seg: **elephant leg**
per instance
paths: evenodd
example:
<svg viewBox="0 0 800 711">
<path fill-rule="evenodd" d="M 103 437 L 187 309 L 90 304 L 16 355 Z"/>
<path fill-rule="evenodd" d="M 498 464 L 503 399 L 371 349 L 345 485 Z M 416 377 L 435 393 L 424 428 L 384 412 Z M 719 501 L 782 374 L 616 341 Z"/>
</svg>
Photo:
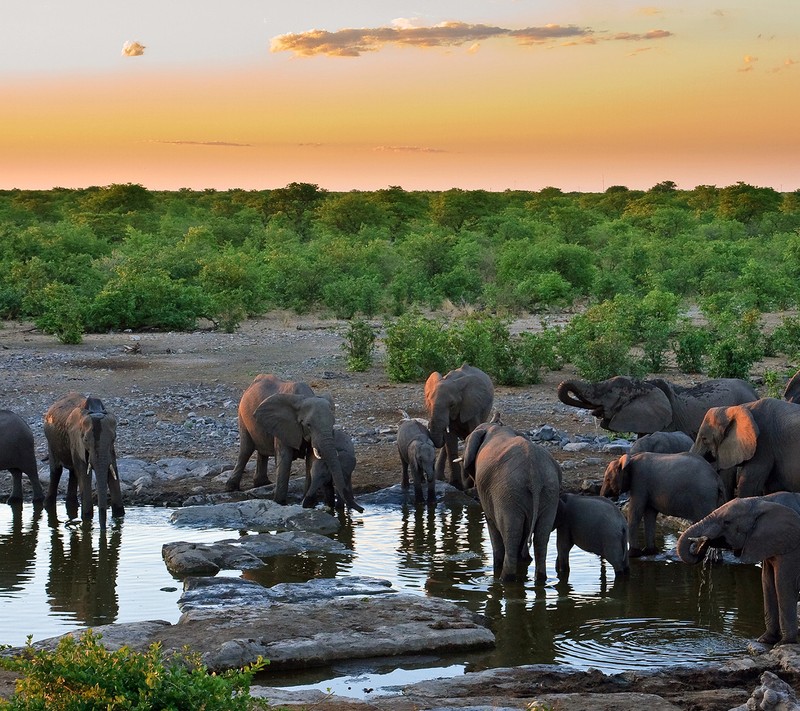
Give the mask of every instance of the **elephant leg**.
<svg viewBox="0 0 800 711">
<path fill-rule="evenodd" d="M 795 571 L 786 572 L 786 568 L 794 567 L 795 563 L 791 564 L 783 557 L 769 560 L 773 571 L 773 580 L 775 585 L 781 637 L 780 644 L 793 644 L 797 642 L 798 632 L 798 621 L 797 608 L 798 592 L 797 575 Z M 766 565 L 768 561 L 763 561 L 762 566 Z"/>
<path fill-rule="evenodd" d="M 110 496 L 112 515 L 115 519 L 124 517 L 124 508 L 121 490 L 121 485 L 117 463 L 116 451 L 112 449 L 112 464 L 109 472 L 108 485 Z"/>
<path fill-rule="evenodd" d="M 762 560 L 762 590 L 765 624 L 766 630 L 756 641 L 766 644 L 774 644 L 782 640 L 781 615 L 779 608 L 778 592 L 775 579 L 776 570 L 772 559 Z M 795 611 L 795 638 L 797 627 Z M 796 611 L 796 598 L 793 602 Z"/>
<path fill-rule="evenodd" d="M 282 445 L 276 447 L 276 480 L 274 496 L 274 501 L 279 504 L 284 505 L 287 503 L 288 489 L 291 466 L 293 459 L 292 450 Z"/>
<path fill-rule="evenodd" d="M 415 503 L 420 503 L 423 501 L 422 486 L 422 478 L 423 474 L 419 467 L 416 463 L 412 463 L 411 468 L 413 478 Z"/>
<path fill-rule="evenodd" d="M 434 504 L 436 496 L 436 481 L 435 477 L 432 473 L 431 475 L 427 477 L 427 500 L 428 504 Z"/>
<path fill-rule="evenodd" d="M 505 545 L 500 532 L 495 525 L 487 520 L 487 527 L 489 534 L 492 549 L 493 565 L 493 573 L 494 577 L 499 579 L 503 578 L 504 573 Z"/>
<path fill-rule="evenodd" d="M 401 460 L 402 468 L 401 484 L 404 489 L 408 488 L 410 483 L 409 478 L 409 463 L 405 461 Z"/>
<path fill-rule="evenodd" d="M 535 584 L 544 584 L 547 580 L 546 561 L 549 538 L 552 530 L 557 510 L 554 506 L 552 511 L 540 509 L 533 525 L 533 544 L 535 572 Z M 528 550 L 528 544 L 530 537 L 530 529 L 524 531 L 522 544 L 524 551 L 530 560 L 530 554 Z"/>
<path fill-rule="evenodd" d="M 643 553 L 645 555 L 652 555 L 658 552 L 655 542 L 656 521 L 658 513 L 655 509 L 648 506 L 644 513 L 644 518 L 645 546 Z"/>
<path fill-rule="evenodd" d="M 628 535 L 629 557 L 637 557 L 642 555 L 642 551 L 637 545 L 638 528 L 644 513 L 643 507 L 639 504 L 638 500 L 631 499 L 628 504 L 627 518 L 628 520 Z"/>
<path fill-rule="evenodd" d="M 10 504 L 21 503 L 23 500 L 22 475 L 22 471 L 17 468 L 9 469 L 12 479 L 12 491 L 10 495 L 7 499 L 7 503 Z"/>
<path fill-rule="evenodd" d="M 79 510 L 79 502 L 78 495 L 79 483 L 78 478 L 73 470 L 68 470 L 67 491 L 65 501 L 67 514 L 69 519 L 74 519 L 78 518 Z"/>
<path fill-rule="evenodd" d="M 75 479 L 77 479 L 81 502 L 81 517 L 83 521 L 92 521 L 93 517 L 92 478 L 92 469 L 87 467 L 84 472 L 82 467 L 76 467 Z M 105 507 L 101 506 L 101 525 L 105 516 Z M 72 475 L 68 487 L 68 501 L 69 499 L 69 488 L 72 482 Z M 101 483 L 98 476 L 98 489 L 101 485 Z M 107 486 L 107 482 L 102 482 L 103 486 Z"/>
<path fill-rule="evenodd" d="M 51 451 L 49 455 L 50 463 L 50 479 L 48 487 L 48 492 L 44 502 L 45 507 L 51 510 L 55 508 L 60 480 L 63 472 L 63 466 L 60 464 L 54 464 L 55 459 Z"/>
<path fill-rule="evenodd" d="M 269 459 L 268 455 L 264 455 L 257 451 L 256 456 L 256 466 L 253 484 L 254 488 L 267 485 L 267 484 L 271 483 L 268 476 L 268 463 Z"/>
<path fill-rule="evenodd" d="M 568 580 L 570 568 L 569 565 L 569 553 L 574 544 L 572 539 L 567 529 L 563 527 L 557 529 L 557 546 L 556 571 L 559 577 L 564 581 Z"/>
<path fill-rule="evenodd" d="M 255 449 L 255 445 L 252 438 L 244 427 L 240 424 L 240 439 L 239 452 L 236 464 L 231 474 L 227 480 L 225 487 L 226 491 L 237 491 L 240 489 L 241 479 L 247 464 Z"/>
</svg>

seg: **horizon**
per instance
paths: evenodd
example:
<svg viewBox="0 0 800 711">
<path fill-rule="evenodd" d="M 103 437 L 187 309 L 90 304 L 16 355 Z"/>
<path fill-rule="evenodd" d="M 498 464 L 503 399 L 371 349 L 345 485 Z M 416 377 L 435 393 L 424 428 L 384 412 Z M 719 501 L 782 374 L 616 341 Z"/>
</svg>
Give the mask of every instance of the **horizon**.
<svg viewBox="0 0 800 711">
<path fill-rule="evenodd" d="M 1 28 L 0 92 L 5 110 L 0 116 L 0 189 L 43 190 L 136 183 L 150 190 L 271 190 L 296 182 L 314 184 L 329 192 L 374 191 L 397 185 L 408 191 L 560 189 L 567 192 L 597 193 L 618 185 L 641 191 L 669 179 L 681 190 L 743 183 L 789 193 L 800 188 L 800 138 L 794 124 L 800 109 L 800 16 L 792 0 L 770 0 L 757 6 L 702 0 L 653 5 L 625 0 L 600 9 L 580 2 L 442 0 L 424 11 L 402 0 L 367 6 L 352 0 L 266 8 L 256 0 L 241 0 L 232 11 L 206 1 L 175 0 L 167 6 L 151 0 L 115 9 L 93 0 L 51 5 L 37 0 L 7 0 L 7 20 Z"/>
</svg>

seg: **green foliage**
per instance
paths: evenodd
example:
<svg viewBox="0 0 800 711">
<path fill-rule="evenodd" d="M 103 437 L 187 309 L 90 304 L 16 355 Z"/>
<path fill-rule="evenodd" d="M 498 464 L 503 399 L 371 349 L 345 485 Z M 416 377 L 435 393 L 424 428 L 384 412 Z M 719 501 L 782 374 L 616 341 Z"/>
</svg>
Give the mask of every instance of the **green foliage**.
<svg viewBox="0 0 800 711">
<path fill-rule="evenodd" d="M 701 373 L 705 368 L 706 361 L 713 337 L 712 333 L 708 329 L 698 326 L 694 326 L 687 323 L 676 332 L 673 342 L 673 349 L 675 353 L 677 365 L 681 372 L 689 374 Z"/>
<path fill-rule="evenodd" d="M 760 327 L 760 312 L 752 309 L 743 313 L 736 310 L 728 310 L 714 314 L 710 317 L 715 333 L 715 340 L 710 346 L 708 360 L 708 376 L 713 377 L 724 377 L 748 379 L 752 365 L 764 356 L 765 343 Z"/>
<path fill-rule="evenodd" d="M 775 328 L 770 336 L 770 343 L 771 347 L 774 352 L 783 354 L 794 362 L 800 362 L 800 318 L 793 316 L 787 316 L 782 319 L 780 324 Z"/>
<path fill-rule="evenodd" d="M 388 378 L 395 382 L 417 382 L 425 380 L 432 371 L 444 372 L 461 365 L 449 350 L 447 329 L 442 322 L 426 318 L 416 310 L 402 315 L 386 327 L 386 370 Z"/>
<path fill-rule="evenodd" d="M 55 335 L 62 344 L 81 344 L 85 326 L 83 317 L 86 312 L 86 303 L 71 285 L 54 282 L 44 287 L 41 294 L 43 306 L 39 314 L 34 321 L 35 325 L 44 332 Z"/>
<path fill-rule="evenodd" d="M 764 382 L 766 386 L 766 391 L 763 397 L 769 397 L 778 399 L 782 399 L 784 385 L 777 372 L 771 369 L 767 369 L 764 373 Z"/>
<path fill-rule="evenodd" d="M 352 319 L 344 336 L 345 340 L 341 347 L 345 351 L 348 370 L 356 372 L 367 371 L 372 365 L 377 335 L 371 326 L 366 322 L 360 319 Z"/>
<path fill-rule="evenodd" d="M 145 652 L 136 652 L 125 646 L 115 651 L 108 651 L 101 645 L 101 637 L 88 630 L 77 639 L 70 635 L 63 637 L 54 650 L 35 650 L 30 643 L 23 654 L 11 660 L 5 659 L 0 664 L 21 674 L 15 693 L 9 701 L 0 703 L 0 709 L 11 711 L 31 711 L 41 709 L 51 711 L 73 711 L 111 709 L 142 711 L 154 709 L 222 711 L 248 711 L 259 703 L 248 694 L 252 679 L 268 662 L 261 660 L 240 670 L 234 670 L 218 674 L 209 673 L 200 661 L 199 655 L 187 653 L 165 656 L 159 644 L 154 644 Z"/>
</svg>

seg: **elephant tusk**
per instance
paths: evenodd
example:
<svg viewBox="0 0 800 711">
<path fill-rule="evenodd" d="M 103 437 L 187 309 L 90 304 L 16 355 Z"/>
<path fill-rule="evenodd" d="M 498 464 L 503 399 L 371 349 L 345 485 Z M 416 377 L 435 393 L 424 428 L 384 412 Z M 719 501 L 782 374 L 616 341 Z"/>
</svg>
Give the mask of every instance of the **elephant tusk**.
<svg viewBox="0 0 800 711">
<path fill-rule="evenodd" d="M 112 478 L 117 481 L 119 480 L 119 476 L 118 471 L 115 465 L 113 464 L 110 466 L 110 470 L 112 474 Z"/>
<path fill-rule="evenodd" d="M 322 457 L 319 452 L 315 447 L 312 447 L 312 451 L 315 458 L 317 459 L 322 460 Z"/>
<path fill-rule="evenodd" d="M 462 463 L 463 461 L 463 457 L 459 457 L 452 460 L 453 463 Z"/>
</svg>

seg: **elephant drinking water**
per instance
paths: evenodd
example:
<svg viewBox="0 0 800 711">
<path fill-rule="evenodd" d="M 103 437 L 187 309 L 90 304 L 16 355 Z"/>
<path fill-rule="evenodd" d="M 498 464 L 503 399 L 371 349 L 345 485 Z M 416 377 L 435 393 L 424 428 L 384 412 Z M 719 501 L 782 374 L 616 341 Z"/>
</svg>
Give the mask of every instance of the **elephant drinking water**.
<svg viewBox="0 0 800 711">
<path fill-rule="evenodd" d="M 12 492 L 7 501 L 11 504 L 19 504 L 23 501 L 22 473 L 26 474 L 30 482 L 33 493 L 33 501 L 40 504 L 44 498 L 42 487 L 39 479 L 35 453 L 33 434 L 29 425 L 17 414 L 9 410 L 0 410 L 0 470 L 8 469 L 12 477 Z"/>
</svg>

